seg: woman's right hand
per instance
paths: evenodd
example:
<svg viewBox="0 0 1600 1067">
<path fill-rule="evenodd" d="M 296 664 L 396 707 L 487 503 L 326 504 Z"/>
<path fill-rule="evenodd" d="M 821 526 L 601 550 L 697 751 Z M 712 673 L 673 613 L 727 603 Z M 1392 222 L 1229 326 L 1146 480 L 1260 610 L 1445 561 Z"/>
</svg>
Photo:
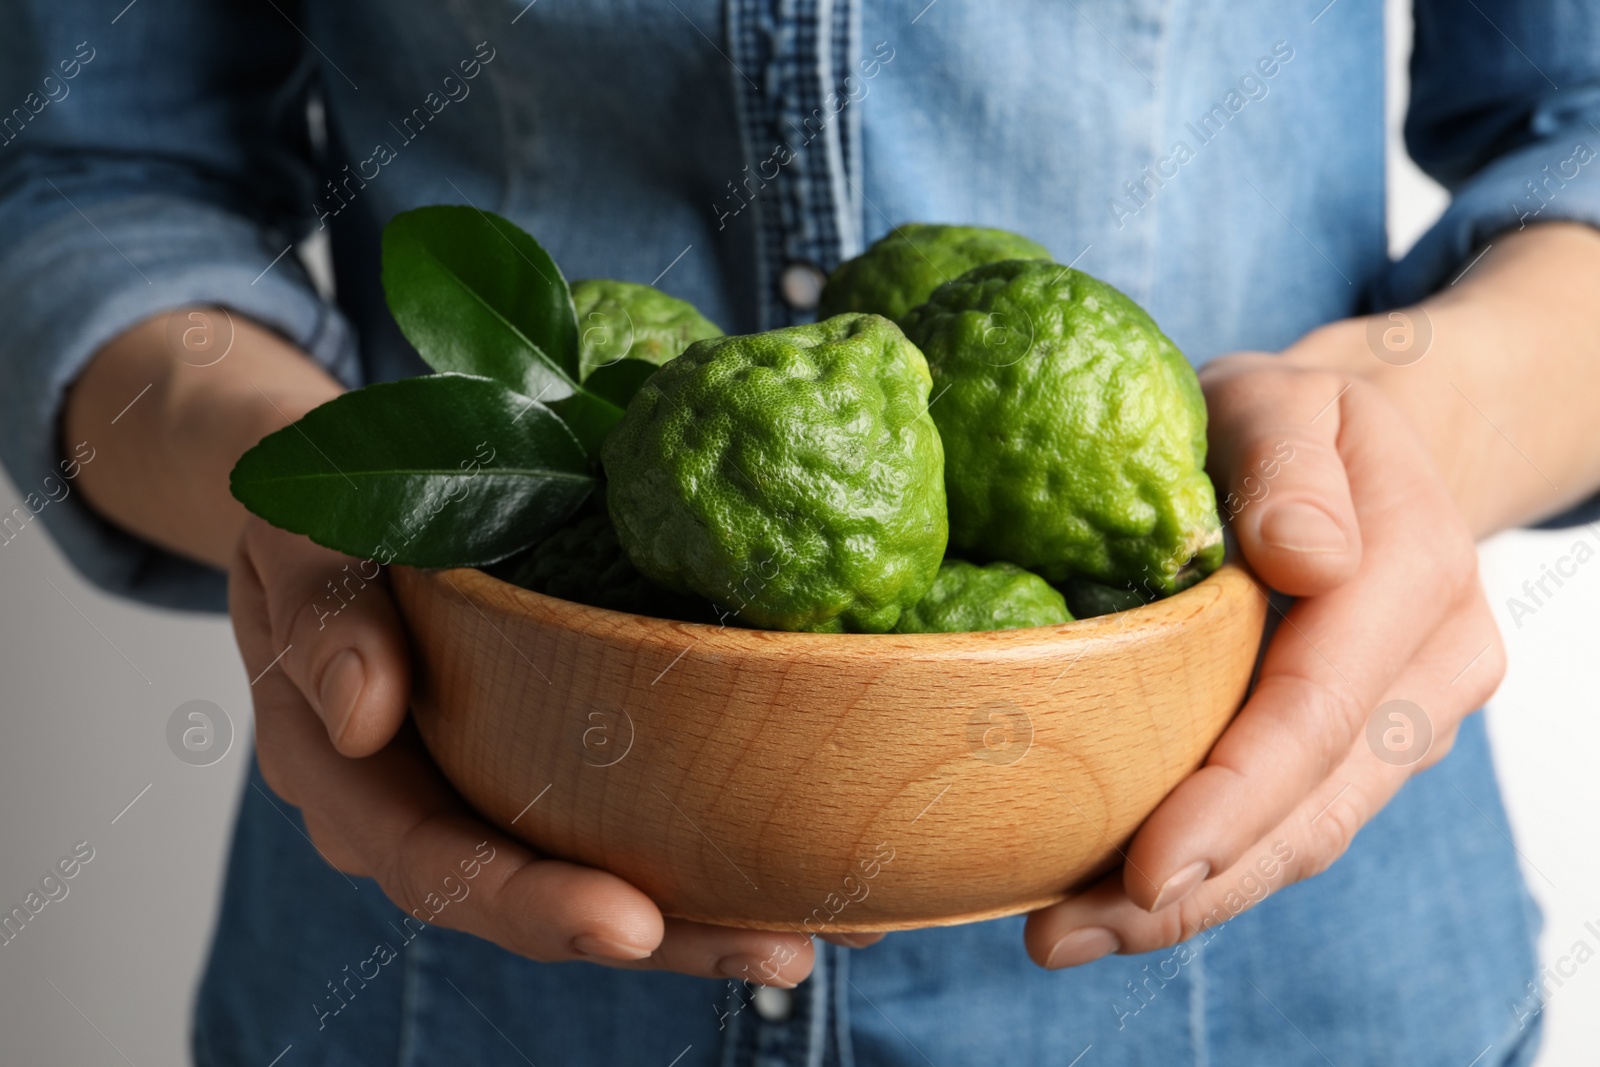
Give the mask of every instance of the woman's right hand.
<svg viewBox="0 0 1600 1067">
<path fill-rule="evenodd" d="M 541 961 L 576 960 L 792 986 L 810 973 L 813 949 L 804 935 L 744 931 L 666 919 L 641 891 L 599 870 L 544 858 L 480 820 L 446 782 L 407 722 L 410 677 L 404 628 L 381 575 L 332 615 L 327 582 L 342 583 L 360 563 L 252 518 L 229 493 L 229 472 L 240 455 L 265 435 L 339 394 L 341 386 L 283 336 L 217 308 L 186 308 L 141 322 L 102 348 L 71 389 L 63 415 L 64 439 L 105 441 L 99 457 L 78 480 L 88 502 L 111 522 L 175 553 L 229 569 L 230 611 L 254 699 L 258 759 L 270 787 L 302 811 L 309 836 L 325 859 L 348 874 L 373 877 L 401 909 Z M 834 936 L 829 940 L 859 946 L 877 938 Z"/>
<path fill-rule="evenodd" d="M 302 811 L 307 833 L 325 860 L 348 875 L 372 877 L 400 909 L 445 927 L 466 931 L 540 962 L 580 960 L 633 969 L 656 969 L 784 986 L 796 985 L 812 970 L 812 946 L 804 935 L 738 930 L 666 918 L 642 891 L 604 871 L 543 857 L 476 817 L 432 762 L 407 718 L 410 675 L 406 638 L 398 611 L 382 576 L 358 589 L 336 614 L 328 613 L 328 582 L 346 579 L 358 562 L 251 518 L 246 521 L 230 570 L 230 613 L 252 687 L 259 764 L 272 790 Z M 429 898 L 452 901 L 432 916 Z"/>
</svg>

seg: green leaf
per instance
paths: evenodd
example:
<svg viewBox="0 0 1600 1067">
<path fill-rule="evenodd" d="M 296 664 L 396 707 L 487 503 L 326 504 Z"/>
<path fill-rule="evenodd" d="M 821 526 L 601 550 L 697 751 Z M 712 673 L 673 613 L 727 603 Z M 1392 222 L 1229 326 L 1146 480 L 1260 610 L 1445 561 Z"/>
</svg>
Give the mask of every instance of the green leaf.
<svg viewBox="0 0 1600 1067">
<path fill-rule="evenodd" d="M 637 391 L 660 367 L 645 360 L 624 358 L 599 366 L 586 377 L 583 383 L 584 389 L 624 409 Z"/>
<path fill-rule="evenodd" d="M 578 327 L 570 291 L 554 261 L 533 238 L 505 218 L 467 206 L 437 205 L 400 213 L 389 222 L 383 233 L 383 283 L 389 307 L 405 336 L 434 370 L 484 376 L 550 405 L 571 427 L 591 458 L 597 457 L 600 443 L 622 415 L 623 406 L 577 383 L 579 369 Z"/>
<path fill-rule="evenodd" d="M 597 457 L 605 438 L 621 419 L 624 409 L 590 391 L 580 391 L 570 396 L 551 402 L 549 407 L 568 427 L 590 457 Z"/>
<path fill-rule="evenodd" d="M 558 400 L 576 391 L 579 364 L 576 316 L 567 283 L 554 262 L 537 241 L 508 220 L 469 206 L 437 205 L 397 214 L 385 228 L 382 241 L 382 279 L 389 307 L 405 336 L 434 370 L 487 376 L 542 401 Z"/>
<path fill-rule="evenodd" d="M 632 396 L 659 367 L 647 361 L 636 359 L 620 359 L 596 368 L 585 378 L 582 391 L 551 403 L 551 407 L 567 424 L 591 456 L 597 456 L 605 438 L 620 420 Z"/>
<path fill-rule="evenodd" d="M 569 429 L 547 407 L 488 378 L 442 373 L 369 386 L 337 397 L 263 439 L 240 458 L 230 477 L 233 495 L 264 520 L 338 551 L 378 561 L 426 567 L 478 566 L 497 561 L 536 542 L 572 513 L 595 486 L 588 458 Z"/>
</svg>

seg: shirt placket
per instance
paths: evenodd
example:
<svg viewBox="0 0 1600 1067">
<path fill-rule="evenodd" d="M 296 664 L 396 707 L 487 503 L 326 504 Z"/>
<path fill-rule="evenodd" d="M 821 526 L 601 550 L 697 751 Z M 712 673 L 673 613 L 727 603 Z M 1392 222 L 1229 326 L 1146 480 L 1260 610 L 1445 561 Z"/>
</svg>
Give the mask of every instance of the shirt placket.
<svg viewBox="0 0 1600 1067">
<path fill-rule="evenodd" d="M 794 990 L 735 983 L 729 987 L 722 1016 L 725 1034 L 721 1067 L 846 1067 L 850 1062 L 847 1035 L 840 1033 L 844 1019 L 839 1000 L 845 979 L 843 951 L 817 941 L 812 974 Z"/>
<path fill-rule="evenodd" d="M 750 213 L 755 235 L 759 322 L 764 330 L 812 320 L 826 272 L 861 249 L 859 122 L 847 102 L 846 80 L 857 52 L 861 16 L 854 0 L 728 0 L 725 20 L 746 165 L 725 212 Z M 728 991 L 722 1067 L 839 1067 L 848 1061 L 848 1042 L 840 1032 L 843 959 L 824 943 L 817 942 L 812 975 L 795 990 L 757 989 L 739 983 Z"/>
<path fill-rule="evenodd" d="M 767 329 L 811 320 L 825 276 L 841 259 L 858 253 L 861 245 L 859 197 L 859 124 L 848 102 L 847 78 L 857 49 L 860 15 L 853 0 L 728 0 L 727 25 L 746 166 L 738 191 L 747 200 L 755 228 L 759 323 Z"/>
</svg>

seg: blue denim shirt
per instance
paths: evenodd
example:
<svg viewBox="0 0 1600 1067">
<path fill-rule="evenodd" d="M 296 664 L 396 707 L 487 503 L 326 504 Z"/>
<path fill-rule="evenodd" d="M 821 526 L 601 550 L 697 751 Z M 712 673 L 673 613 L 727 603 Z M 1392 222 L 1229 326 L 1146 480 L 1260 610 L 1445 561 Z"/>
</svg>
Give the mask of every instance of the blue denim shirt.
<svg viewBox="0 0 1600 1067">
<path fill-rule="evenodd" d="M 7 544 L 38 517 L 92 581 L 155 604 L 220 607 L 222 577 L 118 531 L 61 489 L 56 421 L 63 391 L 99 346 L 142 319 L 185 304 L 219 305 L 277 329 L 351 386 L 423 370 L 388 318 L 378 281 L 378 232 L 393 213 L 421 204 L 462 201 L 509 215 L 544 242 L 569 275 L 650 281 L 693 302 L 731 332 L 805 321 L 816 276 L 904 220 L 964 221 L 1019 230 L 1138 299 L 1196 364 L 1234 348 L 1276 349 L 1329 319 L 1417 299 L 1451 280 L 1496 233 L 1552 218 L 1600 223 L 1600 13 L 1588 0 L 1417 0 L 1408 142 L 1413 157 L 1452 190 L 1450 209 L 1400 263 L 1386 258 L 1381 0 L 931 0 L 346 0 L 342 3 L 12 0 L 0 49 L 0 456 L 29 503 L 3 523 Z M 852 957 L 829 949 L 793 1016 L 775 1023 L 694 979 L 540 967 L 437 929 L 406 940 L 401 974 L 377 981 L 336 1025 L 316 1026 L 311 1002 L 397 918 L 368 883 L 357 901 L 249 790 L 200 1023 L 205 1062 L 265 1062 L 292 1041 L 297 1062 L 369 1062 L 360 1047 L 387 1049 L 384 1061 L 457 1061 L 450 1040 L 514 1063 L 466 999 L 534 1061 L 668 1063 L 681 1036 L 688 1063 L 904 1063 L 981 1063 L 1108 1062 L 1438 1063 L 1517 1062 L 1529 1052 L 1530 919 L 1478 725 L 1467 726 L 1456 755 L 1406 789 L 1333 872 L 1238 919 L 1194 967 L 1140 972 L 1152 961 L 1114 958 L 1063 976 L 1029 970 L 1013 922 L 896 936 Z M 316 229 L 332 240 L 336 299 L 319 295 L 291 246 Z"/>
<path fill-rule="evenodd" d="M 100 346 L 139 320 L 184 304 L 219 304 L 278 329 L 352 386 L 423 369 L 392 324 L 378 288 L 377 235 L 389 216 L 422 203 L 469 202 L 513 217 L 549 248 L 568 275 L 656 281 L 734 332 L 809 319 L 784 298 L 784 270 L 796 263 L 829 269 L 902 220 L 963 221 L 1016 229 L 1139 300 L 1195 363 L 1234 348 L 1274 349 L 1369 302 L 1408 303 L 1439 287 L 1495 232 L 1553 218 L 1600 222 L 1600 15 L 1585 1 L 1418 0 L 1410 152 L 1455 194 L 1448 212 L 1398 265 L 1385 256 L 1382 9 L 1378 0 L 1212 2 L 1160 0 L 934 0 L 480 0 L 209 5 L 195 0 L 142 0 L 119 13 L 75 0 L 16 0 L 0 45 L 0 435 L 0 458 L 74 563 L 98 584 L 157 604 L 221 607 L 221 577 L 128 536 L 45 484 L 62 461 L 53 429 L 63 390 Z M 337 302 L 320 298 L 289 245 L 321 227 L 335 250 Z M 318 124 L 305 121 L 310 97 L 323 100 Z M 8 540 L 31 516 L 13 516 Z"/>
</svg>

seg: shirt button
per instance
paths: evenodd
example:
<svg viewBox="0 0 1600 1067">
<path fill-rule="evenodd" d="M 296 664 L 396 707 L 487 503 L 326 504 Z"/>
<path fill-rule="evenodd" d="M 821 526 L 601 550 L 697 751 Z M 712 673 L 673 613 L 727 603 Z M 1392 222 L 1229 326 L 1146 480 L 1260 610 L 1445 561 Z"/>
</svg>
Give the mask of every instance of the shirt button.
<svg viewBox="0 0 1600 1067">
<path fill-rule="evenodd" d="M 788 1019 L 793 1011 L 794 994 L 791 990 L 770 986 L 758 986 L 753 992 L 753 1000 L 758 1016 L 769 1022 L 782 1022 Z"/>
<path fill-rule="evenodd" d="M 795 262 L 785 266 L 780 279 L 781 290 L 786 303 L 798 310 L 812 310 L 818 306 L 827 275 L 817 266 L 808 262 Z"/>
</svg>

